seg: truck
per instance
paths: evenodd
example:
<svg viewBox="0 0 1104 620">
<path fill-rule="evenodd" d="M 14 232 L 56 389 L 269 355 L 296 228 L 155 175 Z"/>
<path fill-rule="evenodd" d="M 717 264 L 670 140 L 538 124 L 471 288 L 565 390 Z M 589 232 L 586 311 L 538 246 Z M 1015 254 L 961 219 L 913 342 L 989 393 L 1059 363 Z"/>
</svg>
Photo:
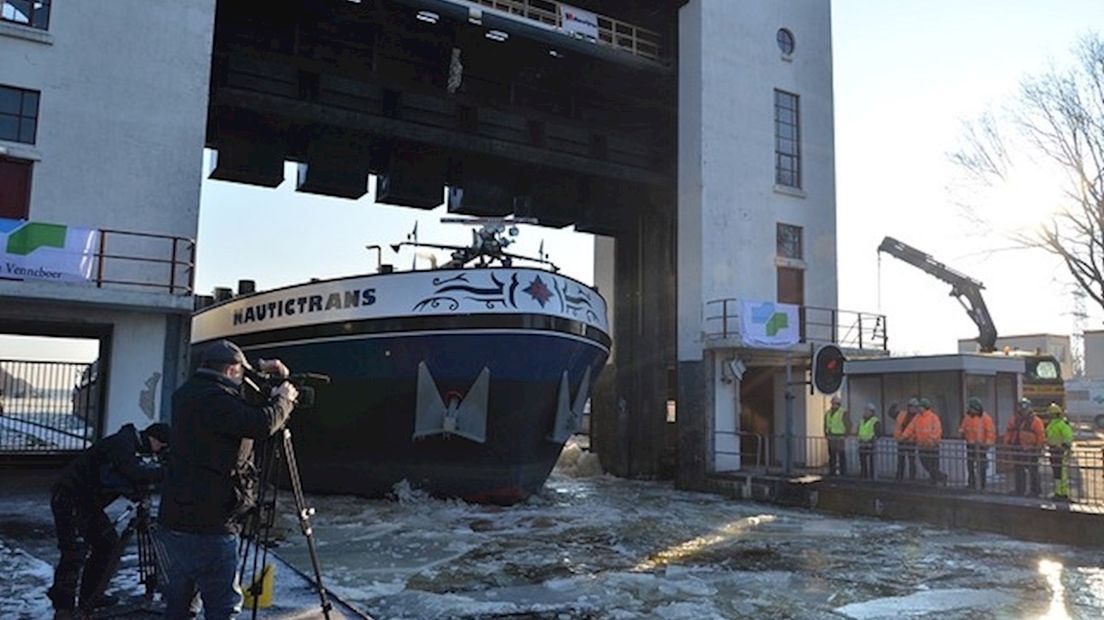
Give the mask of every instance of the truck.
<svg viewBox="0 0 1104 620">
<path fill-rule="evenodd" d="M 1020 357 L 1025 361 L 1025 371 L 1023 377 L 1023 396 L 1031 401 L 1033 411 L 1045 418 L 1047 407 L 1053 402 L 1066 409 L 1066 394 L 1059 360 L 1054 356 L 1043 351 L 995 350 L 998 333 L 981 292 L 985 284 L 947 266 L 930 255 L 903 242 L 887 236 L 878 247 L 878 252 L 889 254 L 951 285 L 950 295 L 960 303 L 979 330 L 976 340 L 981 353 L 991 355 L 1004 355 Z"/>
<path fill-rule="evenodd" d="M 1065 386 L 1066 410 L 1071 422 L 1082 424 L 1090 424 L 1098 429 L 1104 429 L 1104 379 L 1094 378 L 1077 377 L 1067 380 Z"/>
</svg>

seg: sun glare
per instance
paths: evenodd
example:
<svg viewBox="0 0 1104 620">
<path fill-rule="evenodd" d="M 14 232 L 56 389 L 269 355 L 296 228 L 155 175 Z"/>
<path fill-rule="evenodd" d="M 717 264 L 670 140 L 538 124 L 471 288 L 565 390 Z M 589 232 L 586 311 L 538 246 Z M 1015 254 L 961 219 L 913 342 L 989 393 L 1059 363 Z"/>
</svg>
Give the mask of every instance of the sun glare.
<svg viewBox="0 0 1104 620">
<path fill-rule="evenodd" d="M 1051 591 L 1051 601 L 1046 613 L 1039 620 L 1068 620 L 1070 616 L 1066 608 L 1065 589 L 1062 580 L 1063 565 L 1059 562 L 1043 558 L 1039 563 L 1039 573 L 1044 576 Z"/>
<path fill-rule="evenodd" d="M 777 516 L 764 514 L 736 520 L 721 527 L 708 534 L 693 538 L 659 551 L 638 563 L 632 570 L 636 572 L 653 570 L 671 564 L 687 560 L 715 548 L 743 537 L 746 532 L 753 528 L 776 520 Z"/>
<path fill-rule="evenodd" d="M 985 198 L 986 214 L 996 230 L 1003 233 L 1015 235 L 1033 234 L 1043 226 L 1068 203 L 1063 194 L 1067 181 L 1060 173 L 1044 166 L 1032 166 L 1021 164 L 1003 181 L 994 186 Z"/>
</svg>

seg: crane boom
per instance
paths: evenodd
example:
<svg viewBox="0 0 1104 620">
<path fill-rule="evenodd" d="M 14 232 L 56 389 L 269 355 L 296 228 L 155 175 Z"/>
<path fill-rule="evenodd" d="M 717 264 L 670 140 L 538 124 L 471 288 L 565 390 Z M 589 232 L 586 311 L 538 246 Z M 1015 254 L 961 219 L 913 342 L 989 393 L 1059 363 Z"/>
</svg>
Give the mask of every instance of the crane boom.
<svg viewBox="0 0 1104 620">
<path fill-rule="evenodd" d="M 952 289 L 950 294 L 960 303 L 980 332 L 976 339 L 982 352 L 994 352 L 996 347 L 997 332 L 981 293 L 984 286 L 981 282 L 965 275 L 936 260 L 932 256 L 896 239 L 886 236 L 878 247 L 878 251 L 889 254 L 951 285 Z"/>
</svg>

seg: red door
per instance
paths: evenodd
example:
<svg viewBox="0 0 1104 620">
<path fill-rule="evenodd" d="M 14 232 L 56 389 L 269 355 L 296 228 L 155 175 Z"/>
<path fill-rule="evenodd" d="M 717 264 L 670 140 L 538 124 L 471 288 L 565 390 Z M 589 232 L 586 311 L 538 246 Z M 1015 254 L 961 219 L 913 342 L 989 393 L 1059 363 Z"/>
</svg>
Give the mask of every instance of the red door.
<svg viewBox="0 0 1104 620">
<path fill-rule="evenodd" d="M 29 211 L 31 172 L 32 166 L 31 162 L 4 158 L 0 158 L 0 218 L 13 219 L 27 219 Z"/>
</svg>

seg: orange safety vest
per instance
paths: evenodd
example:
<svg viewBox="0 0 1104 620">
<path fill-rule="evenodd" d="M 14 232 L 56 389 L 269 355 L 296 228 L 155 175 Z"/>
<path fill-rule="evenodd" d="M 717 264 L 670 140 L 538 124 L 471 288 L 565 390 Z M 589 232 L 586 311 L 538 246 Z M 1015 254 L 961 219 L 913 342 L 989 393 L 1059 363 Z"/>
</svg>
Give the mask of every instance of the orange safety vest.
<svg viewBox="0 0 1104 620">
<path fill-rule="evenodd" d="M 905 440 L 904 435 L 911 424 L 915 419 L 916 416 L 911 416 L 907 410 L 905 410 L 900 412 L 897 416 L 893 435 L 895 440 L 900 441 Z"/>
<path fill-rule="evenodd" d="M 980 444 L 985 445 L 993 445 L 996 440 L 995 426 L 993 420 L 987 413 L 983 412 L 978 416 L 967 414 L 961 422 L 959 431 L 968 445 Z"/>
<path fill-rule="evenodd" d="M 915 441 L 918 446 L 928 448 L 939 446 L 942 436 L 942 426 L 939 418 L 931 409 L 926 409 L 917 416 L 904 432 L 904 439 L 911 439 Z"/>
<path fill-rule="evenodd" d="M 1023 418 L 1013 417 L 1008 424 L 1005 437 L 1005 443 L 1015 446 L 1035 448 L 1040 448 L 1046 443 L 1045 430 L 1043 423 L 1038 417 L 1033 414 Z"/>
</svg>

